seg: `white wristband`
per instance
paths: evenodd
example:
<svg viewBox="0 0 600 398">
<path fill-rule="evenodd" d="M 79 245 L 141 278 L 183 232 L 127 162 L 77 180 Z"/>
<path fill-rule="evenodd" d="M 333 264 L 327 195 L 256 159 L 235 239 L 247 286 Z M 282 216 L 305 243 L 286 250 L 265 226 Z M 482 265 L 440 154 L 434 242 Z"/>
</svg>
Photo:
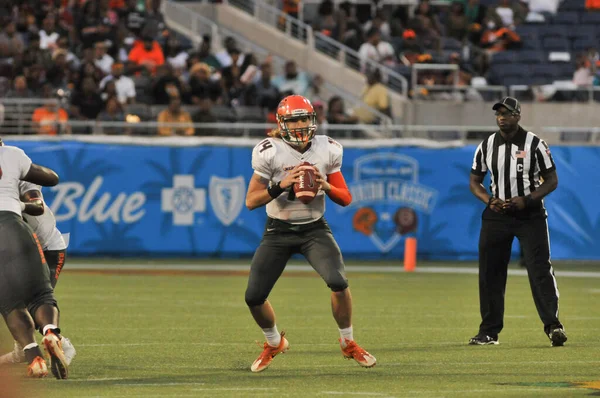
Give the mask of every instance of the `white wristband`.
<svg viewBox="0 0 600 398">
<path fill-rule="evenodd" d="M 20 204 L 21 210 L 22 212 L 25 211 L 26 205 L 25 203 L 21 201 Z"/>
</svg>

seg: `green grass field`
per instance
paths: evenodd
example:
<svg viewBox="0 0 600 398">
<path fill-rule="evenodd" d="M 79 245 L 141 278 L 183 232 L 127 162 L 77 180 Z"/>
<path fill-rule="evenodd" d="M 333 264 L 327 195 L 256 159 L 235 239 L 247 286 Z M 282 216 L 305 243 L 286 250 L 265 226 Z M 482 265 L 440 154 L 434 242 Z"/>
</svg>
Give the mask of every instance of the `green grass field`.
<svg viewBox="0 0 600 398">
<path fill-rule="evenodd" d="M 513 396 L 562 397 L 600 395 L 600 278 L 561 277 L 557 266 L 559 288 L 561 292 L 561 317 L 570 338 L 565 347 L 551 348 L 536 312 L 526 276 L 510 276 L 507 289 L 505 327 L 498 346 L 468 346 L 466 341 L 478 331 L 479 317 L 476 274 L 349 273 L 354 305 L 355 339 L 379 360 L 373 369 L 362 369 L 355 362 L 343 360 L 337 340 L 339 335 L 330 312 L 329 291 L 315 273 L 286 272 L 269 297 L 278 315 L 278 328 L 285 331 L 290 343 L 289 352 L 274 359 L 270 368 L 259 374 L 251 374 L 249 366 L 262 350 L 254 341 L 263 341 L 262 332 L 253 322 L 244 302 L 246 275 L 187 273 L 168 275 L 140 274 L 104 274 L 65 269 L 56 292 L 61 307 L 63 332 L 75 344 L 78 353 L 71 367 L 69 380 L 24 380 L 25 366 L 12 367 L 9 372 L 18 377 L 24 396 L 65 397 L 337 397 L 448 397 Z M 3 325 L 3 351 L 12 349 Z"/>
</svg>

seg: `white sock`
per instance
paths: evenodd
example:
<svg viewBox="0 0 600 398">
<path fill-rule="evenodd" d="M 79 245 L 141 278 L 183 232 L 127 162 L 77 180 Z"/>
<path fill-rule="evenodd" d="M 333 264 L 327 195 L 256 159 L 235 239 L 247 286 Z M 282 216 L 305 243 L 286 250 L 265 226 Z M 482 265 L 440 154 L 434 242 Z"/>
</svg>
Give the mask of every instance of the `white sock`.
<svg viewBox="0 0 600 398">
<path fill-rule="evenodd" d="M 43 335 L 45 336 L 48 330 L 51 329 L 55 329 L 59 328 L 55 325 L 53 324 L 50 324 L 46 325 L 43 329 Z"/>
<path fill-rule="evenodd" d="M 351 325 L 350 327 L 342 329 L 339 329 L 342 342 L 343 345 L 345 345 L 345 340 L 347 339 L 351 341 L 353 341 L 353 329 Z"/>
<path fill-rule="evenodd" d="M 38 345 L 38 344 L 34 342 L 35 343 L 31 343 L 27 345 L 23 348 L 23 352 L 25 350 L 31 349 L 39 346 Z"/>
<path fill-rule="evenodd" d="M 276 325 L 272 328 L 263 328 L 262 330 L 266 338 L 267 342 L 270 346 L 276 347 L 280 345 L 281 340 L 281 336 L 277 329 Z"/>
</svg>

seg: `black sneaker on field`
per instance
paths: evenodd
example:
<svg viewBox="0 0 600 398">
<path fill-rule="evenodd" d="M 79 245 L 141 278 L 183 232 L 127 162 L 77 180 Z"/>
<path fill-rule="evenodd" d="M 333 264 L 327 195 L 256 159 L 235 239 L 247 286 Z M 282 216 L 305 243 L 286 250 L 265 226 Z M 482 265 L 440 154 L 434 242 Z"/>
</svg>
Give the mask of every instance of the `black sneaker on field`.
<svg viewBox="0 0 600 398">
<path fill-rule="evenodd" d="M 497 335 L 496 337 L 487 336 L 489 335 L 478 334 L 470 339 L 469 341 L 469 345 L 497 345 L 499 344 Z"/>
<path fill-rule="evenodd" d="M 561 327 L 552 329 L 550 333 L 548 333 L 548 336 L 550 340 L 553 347 L 559 346 L 563 346 L 566 341 L 567 341 L 567 336 L 565 330 Z"/>
</svg>

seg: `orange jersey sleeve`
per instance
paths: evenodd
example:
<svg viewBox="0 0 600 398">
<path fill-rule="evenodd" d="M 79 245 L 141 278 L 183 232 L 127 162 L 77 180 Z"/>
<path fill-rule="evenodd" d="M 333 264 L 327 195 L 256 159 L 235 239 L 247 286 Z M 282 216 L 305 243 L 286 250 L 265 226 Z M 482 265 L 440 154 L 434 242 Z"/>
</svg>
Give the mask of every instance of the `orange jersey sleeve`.
<svg viewBox="0 0 600 398">
<path fill-rule="evenodd" d="M 340 170 L 338 172 L 331 174 L 327 175 L 327 180 L 331 187 L 330 191 L 327 194 L 331 200 L 338 204 L 342 206 L 347 206 L 352 202 L 352 197 L 343 175 Z"/>
</svg>

